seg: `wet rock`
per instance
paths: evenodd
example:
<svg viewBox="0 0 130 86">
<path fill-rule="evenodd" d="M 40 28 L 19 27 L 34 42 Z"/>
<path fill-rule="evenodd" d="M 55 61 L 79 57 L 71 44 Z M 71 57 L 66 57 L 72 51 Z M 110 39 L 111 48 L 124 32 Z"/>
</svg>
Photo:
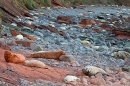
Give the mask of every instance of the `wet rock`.
<svg viewBox="0 0 130 86">
<path fill-rule="evenodd" d="M 93 20 L 87 19 L 82 19 L 80 23 L 78 24 L 83 28 L 91 27 L 94 23 L 95 24 L 97 23 Z"/>
<path fill-rule="evenodd" d="M 11 25 L 16 26 L 18 25 L 15 23 L 11 23 Z"/>
<path fill-rule="evenodd" d="M 10 46 L 8 46 L 8 45 L 7 42 L 8 44 L 7 40 L 3 39 L 5 38 L 0 38 L 0 48 L 7 50 L 11 50 Z"/>
<path fill-rule="evenodd" d="M 130 66 L 130 58 L 125 61 L 124 65 Z"/>
<path fill-rule="evenodd" d="M 55 25 L 53 24 L 48 24 L 52 27 L 55 27 Z"/>
<path fill-rule="evenodd" d="M 22 35 L 30 40 L 39 40 L 40 38 L 36 36 L 27 34 L 25 34 L 21 32 L 21 36 Z"/>
<path fill-rule="evenodd" d="M 127 79 L 123 78 L 121 78 L 120 82 L 122 83 L 120 84 L 126 85 L 127 83 Z"/>
<path fill-rule="evenodd" d="M 26 21 L 26 23 L 30 25 L 34 24 L 34 22 L 32 21 L 28 21 L 30 20 Z"/>
<path fill-rule="evenodd" d="M 107 30 L 112 30 L 112 28 L 110 28 L 108 24 L 102 23 L 104 24 L 99 24 L 101 28 L 102 26 L 102 29 Z"/>
<path fill-rule="evenodd" d="M 59 60 L 64 61 L 66 61 L 71 62 L 76 60 L 74 58 L 73 55 L 61 55 L 59 58 Z"/>
<path fill-rule="evenodd" d="M 27 38 L 31 40 L 38 40 L 39 38 L 38 37 L 29 35 L 15 30 L 10 29 L 10 31 L 13 37 L 14 36 L 20 35 L 18 36 L 22 35 L 22 36 Z"/>
<path fill-rule="evenodd" d="M 122 51 L 125 51 L 129 53 L 130 53 L 130 47 L 126 47 L 122 49 L 124 50 Z"/>
<path fill-rule="evenodd" d="M 102 32 L 102 29 L 100 28 L 93 28 L 91 29 L 97 32 Z"/>
<path fill-rule="evenodd" d="M 130 75 L 124 72 L 120 71 L 118 74 L 118 76 L 120 79 L 123 78 L 127 79 L 129 82 L 130 78 Z"/>
<path fill-rule="evenodd" d="M 42 47 L 33 43 L 32 44 L 31 42 L 30 47 L 33 51 L 42 51 L 43 50 Z"/>
<path fill-rule="evenodd" d="M 113 74 L 115 72 L 106 67 L 105 69 L 104 69 L 107 74 Z"/>
<path fill-rule="evenodd" d="M 76 61 L 72 61 L 71 63 L 72 67 L 76 67 L 81 65 Z"/>
<path fill-rule="evenodd" d="M 102 85 L 106 86 L 106 81 L 102 78 L 102 74 L 98 73 L 97 75 L 96 73 L 96 78 L 90 80 L 90 83 L 94 85 Z"/>
<path fill-rule="evenodd" d="M 83 85 L 84 86 L 88 86 L 88 80 L 87 79 L 83 77 L 82 79 Z"/>
<path fill-rule="evenodd" d="M 107 46 L 101 46 L 96 50 L 101 51 L 105 51 L 109 49 Z"/>
<path fill-rule="evenodd" d="M 115 34 L 120 38 L 124 37 L 129 39 L 130 35 L 130 31 L 126 30 L 119 29 L 115 29 L 111 31 L 113 32 L 111 33 Z"/>
<path fill-rule="evenodd" d="M 124 71 L 130 72 L 130 66 L 128 65 L 124 65 L 122 68 L 123 72 Z"/>
<path fill-rule="evenodd" d="M 34 25 L 35 24 L 30 25 L 26 23 L 21 22 L 17 22 L 17 24 L 19 27 L 23 27 L 24 26 L 28 27 L 32 29 L 36 29 L 38 27 Z"/>
<path fill-rule="evenodd" d="M 88 41 L 84 40 L 80 42 L 83 44 L 92 44 Z"/>
<path fill-rule="evenodd" d="M 83 70 L 78 70 L 80 71 L 77 71 L 75 75 L 78 76 L 84 76 L 85 74 L 81 71 Z"/>
<path fill-rule="evenodd" d="M 106 76 L 105 81 L 106 79 L 106 81 L 108 84 L 110 80 L 111 81 L 115 82 L 116 81 L 116 77 L 114 76 Z"/>
<path fill-rule="evenodd" d="M 10 31 L 13 37 L 14 36 L 20 35 L 20 32 L 19 32 L 15 30 L 10 29 Z"/>
<path fill-rule="evenodd" d="M 41 25 L 37 28 L 48 30 L 55 33 L 59 34 L 65 37 L 68 37 L 65 35 L 67 34 L 61 31 L 59 31 L 55 28 L 51 26 L 47 26 Z"/>
<path fill-rule="evenodd" d="M 91 47 L 96 50 L 98 50 L 100 46 L 94 46 L 92 45 Z"/>
<path fill-rule="evenodd" d="M 102 22 L 100 23 L 105 23 L 107 21 L 103 19 L 102 19 L 98 21 Z"/>
<path fill-rule="evenodd" d="M 66 27 L 60 27 L 61 30 L 66 30 Z"/>
<path fill-rule="evenodd" d="M 97 16 L 98 19 L 104 19 L 104 16 Z"/>
<path fill-rule="evenodd" d="M 20 44 L 25 47 L 30 47 L 30 45 L 34 42 L 30 40 L 16 40 L 16 42 L 15 40 L 16 44 Z"/>
<path fill-rule="evenodd" d="M 130 17 L 127 15 L 123 15 L 122 18 L 128 19 Z"/>
<path fill-rule="evenodd" d="M 16 45 L 16 44 L 15 40 L 8 40 L 7 45 L 12 46 Z"/>
<path fill-rule="evenodd" d="M 117 81 L 111 84 L 113 86 L 122 86 L 120 81 Z"/>
<path fill-rule="evenodd" d="M 72 24 L 73 22 L 71 17 L 69 16 L 65 16 L 59 15 L 57 18 L 58 23 L 61 23 L 59 24 L 63 23 L 68 24 Z"/>
</svg>

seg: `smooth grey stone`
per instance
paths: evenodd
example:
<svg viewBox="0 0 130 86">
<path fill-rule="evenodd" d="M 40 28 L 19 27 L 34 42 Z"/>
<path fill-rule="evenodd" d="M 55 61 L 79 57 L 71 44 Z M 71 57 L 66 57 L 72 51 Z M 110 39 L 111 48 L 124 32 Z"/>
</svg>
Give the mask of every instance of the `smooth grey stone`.
<svg viewBox="0 0 130 86">
<path fill-rule="evenodd" d="M 100 51 L 104 51 L 110 49 L 106 46 L 104 45 L 102 46 L 101 46 L 96 50 Z"/>
<path fill-rule="evenodd" d="M 130 53 L 130 47 L 127 47 L 123 48 L 123 50 L 129 53 Z"/>
<path fill-rule="evenodd" d="M 126 65 L 123 67 L 122 66 L 122 70 L 125 71 L 130 72 L 130 66 Z"/>
<path fill-rule="evenodd" d="M 44 50 L 40 47 L 42 46 L 37 45 L 32 43 L 30 46 L 30 48 L 34 51 L 41 51 Z"/>
</svg>

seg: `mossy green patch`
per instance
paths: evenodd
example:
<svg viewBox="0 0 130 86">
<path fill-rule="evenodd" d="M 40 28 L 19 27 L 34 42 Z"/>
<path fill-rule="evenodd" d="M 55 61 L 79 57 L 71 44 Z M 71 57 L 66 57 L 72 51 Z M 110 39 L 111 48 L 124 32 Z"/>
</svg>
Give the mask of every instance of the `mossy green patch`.
<svg viewBox="0 0 130 86">
<path fill-rule="evenodd" d="M 33 0 L 25 0 L 25 6 L 29 9 L 31 10 L 35 8 L 36 6 L 36 2 Z"/>
</svg>

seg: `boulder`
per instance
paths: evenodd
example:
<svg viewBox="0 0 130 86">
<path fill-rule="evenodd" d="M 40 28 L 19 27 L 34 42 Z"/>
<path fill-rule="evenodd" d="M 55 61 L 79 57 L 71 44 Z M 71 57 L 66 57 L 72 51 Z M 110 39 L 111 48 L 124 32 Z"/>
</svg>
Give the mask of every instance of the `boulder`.
<svg viewBox="0 0 130 86">
<path fill-rule="evenodd" d="M 76 60 L 74 58 L 73 55 L 61 55 L 59 58 L 59 60 L 64 61 L 66 61 L 71 62 Z"/>
<path fill-rule="evenodd" d="M 93 20 L 87 19 L 82 19 L 80 23 L 78 24 L 83 28 L 91 27 L 94 23 L 95 24 L 97 23 Z"/>
<path fill-rule="evenodd" d="M 73 22 L 71 17 L 69 16 L 65 16 L 59 15 L 57 18 L 58 23 L 61 23 L 59 24 L 63 23 L 68 24 L 72 24 Z"/>
</svg>

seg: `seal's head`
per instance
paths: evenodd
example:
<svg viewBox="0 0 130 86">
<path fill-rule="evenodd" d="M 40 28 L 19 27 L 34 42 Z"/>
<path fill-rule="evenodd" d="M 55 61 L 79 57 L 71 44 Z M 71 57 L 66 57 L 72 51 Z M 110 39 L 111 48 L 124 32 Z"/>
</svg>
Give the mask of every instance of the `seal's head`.
<svg viewBox="0 0 130 86">
<path fill-rule="evenodd" d="M 5 51 L 4 53 L 4 57 L 6 62 L 19 63 L 23 63 L 25 61 L 25 57 L 23 55 L 15 53 L 13 53 L 9 51 Z"/>
</svg>

